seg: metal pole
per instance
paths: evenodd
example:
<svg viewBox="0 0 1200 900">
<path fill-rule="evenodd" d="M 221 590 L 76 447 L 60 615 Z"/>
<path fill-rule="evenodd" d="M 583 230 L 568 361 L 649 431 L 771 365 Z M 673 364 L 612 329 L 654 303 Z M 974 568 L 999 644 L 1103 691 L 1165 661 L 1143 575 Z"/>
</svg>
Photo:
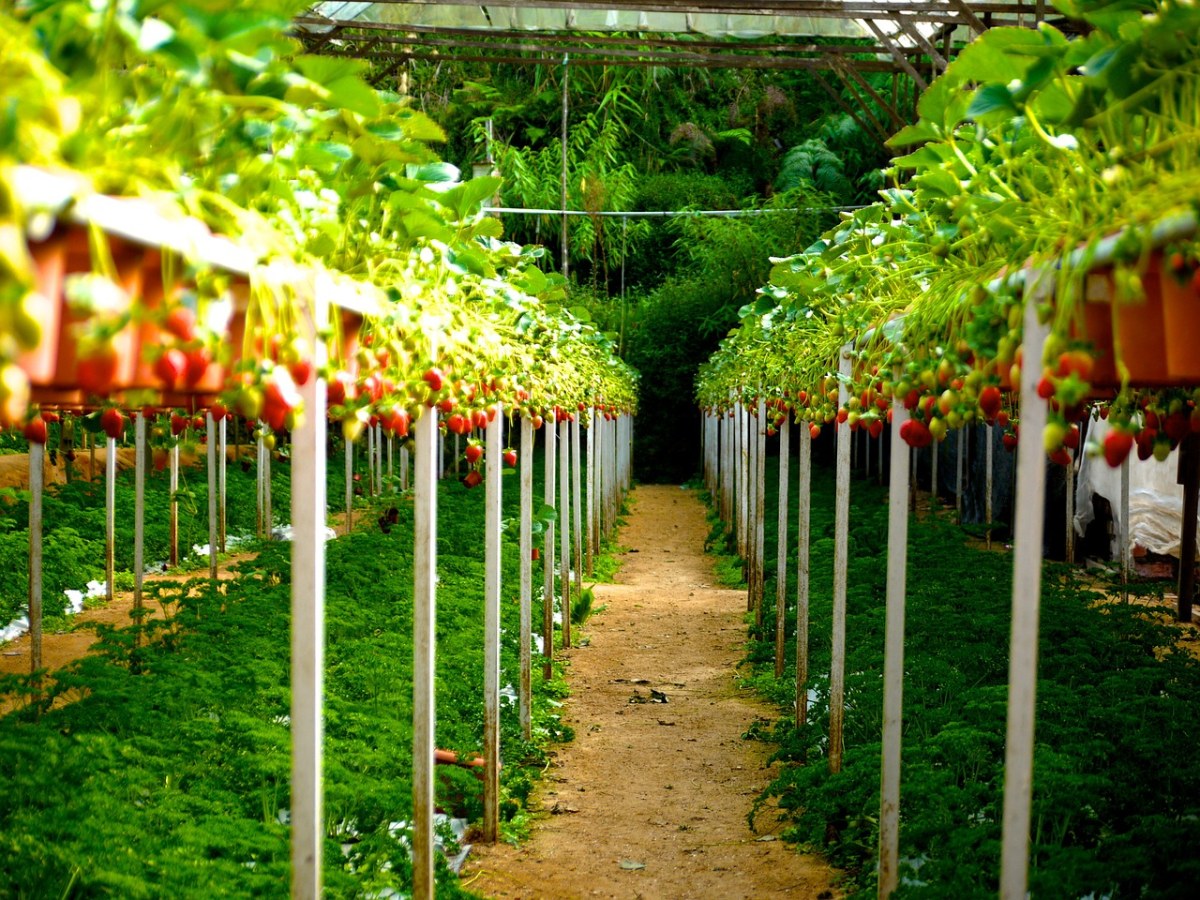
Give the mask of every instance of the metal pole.
<svg viewBox="0 0 1200 900">
<path fill-rule="evenodd" d="M 567 209 L 568 189 L 568 157 L 569 143 L 568 139 L 569 105 L 568 89 L 569 85 L 569 55 L 564 54 L 562 64 L 561 152 L 562 159 L 561 180 L 560 184 L 562 217 L 561 222 L 561 267 L 564 278 L 569 280 L 568 223 Z"/>
<path fill-rule="evenodd" d="M 501 407 L 497 403 L 494 416 L 485 428 L 485 479 L 486 485 L 485 540 L 484 682 L 484 840 L 495 844 L 499 837 L 500 695 L 500 629 L 502 476 L 503 420 Z"/>
<path fill-rule="evenodd" d="M 521 416 L 521 441 L 519 461 L 520 471 L 520 521 L 519 542 L 520 564 L 520 651 L 519 717 L 523 738 L 528 742 L 531 738 L 531 676 L 532 586 L 532 511 L 533 489 L 533 432 L 531 420 L 526 416 Z"/>
<path fill-rule="evenodd" d="M 899 810 L 900 794 L 906 576 L 908 529 L 908 447 L 900 436 L 900 428 L 909 416 L 900 397 L 893 397 L 892 441 L 890 458 L 889 511 L 882 749 L 879 867 L 878 897 L 889 897 L 898 885 L 899 853 Z"/>
<path fill-rule="evenodd" d="M 837 452 L 836 475 L 833 615 L 831 649 L 829 767 L 831 773 L 840 773 L 842 764 L 844 719 L 845 633 L 848 556 L 848 529 L 850 486 L 850 428 L 848 422 L 841 422 L 837 428 Z M 839 354 L 839 409 L 848 403 L 847 383 L 852 373 L 851 344 L 845 344 Z"/>
<path fill-rule="evenodd" d="M 322 850 L 325 840 L 323 809 L 323 701 L 325 586 L 326 462 L 326 381 L 317 375 L 300 388 L 305 414 L 292 436 L 291 520 L 293 527 L 291 631 L 292 694 L 291 698 L 292 774 L 291 808 L 293 877 L 292 896 L 298 900 L 315 900 L 322 895 Z M 319 373 L 325 365 L 325 344 L 310 333 L 314 370 Z M 319 289 L 312 297 L 314 322 L 327 321 Z"/>
<path fill-rule="evenodd" d="M 1046 402 L 1036 395 L 1036 361 L 1041 360 L 1049 328 L 1039 321 L 1037 310 L 1053 275 L 1039 272 L 1035 285 L 1026 285 L 1024 320 L 1024 356 L 1029 371 L 1021 380 L 1021 429 L 1025 439 L 1018 442 L 1017 477 L 1014 523 L 1014 567 L 1007 723 L 1000 892 L 1001 900 L 1022 900 L 1026 897 L 1031 807 L 1039 613 L 1040 602 L 1045 474 L 1045 456 L 1040 440 L 1047 418 Z"/>
<path fill-rule="evenodd" d="M 779 427 L 779 456 L 777 537 L 775 652 L 775 678 L 781 678 L 784 672 L 787 593 L 788 507 L 790 451 L 790 411 Z"/>
<path fill-rule="evenodd" d="M 258 436 L 256 440 L 256 491 L 257 513 L 257 534 L 261 537 L 268 537 L 268 530 L 265 524 L 265 478 L 264 473 L 265 439 L 263 431 L 265 426 L 260 419 L 255 430 Z"/>
<path fill-rule="evenodd" d="M 414 897 L 418 900 L 432 900 L 435 891 L 434 868 L 434 769 L 435 735 L 436 559 L 438 444 L 437 413 L 427 409 L 415 424 L 414 523 L 414 689 L 413 796 L 414 800 L 413 855 Z"/>
<path fill-rule="evenodd" d="M 812 441 L 808 423 L 801 420 L 798 436 L 798 502 L 797 506 L 798 532 L 796 662 L 796 721 L 799 726 L 806 722 L 807 705 L 809 608 L 810 604 L 810 570 L 809 561 L 811 510 L 811 447 Z"/>
</svg>

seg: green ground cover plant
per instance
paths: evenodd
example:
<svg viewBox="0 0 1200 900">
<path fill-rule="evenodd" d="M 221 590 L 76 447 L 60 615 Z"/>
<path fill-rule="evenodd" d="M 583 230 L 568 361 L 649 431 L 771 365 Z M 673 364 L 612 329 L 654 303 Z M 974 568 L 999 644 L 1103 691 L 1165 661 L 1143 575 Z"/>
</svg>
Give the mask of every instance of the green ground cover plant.
<svg viewBox="0 0 1200 900">
<path fill-rule="evenodd" d="M 271 542 L 239 567 L 239 576 L 215 591 L 205 578 L 179 582 L 148 582 L 148 602 L 174 603 L 172 617 L 144 625 L 153 639 L 136 649 L 131 628 L 103 630 L 100 651 L 61 671 L 44 702 L 0 719 L 0 895 L 18 897 L 145 897 L 280 896 L 288 883 L 290 543 Z M 412 889 L 404 825 L 411 814 L 412 506 L 406 497 L 383 497 L 381 509 L 364 501 L 363 529 L 327 543 L 326 745 L 325 750 L 325 880 L 330 896 L 362 897 Z M 472 755 L 482 747 L 484 493 L 448 479 L 440 487 L 437 683 L 437 746 Z M 548 683 L 534 665 L 533 742 L 521 741 L 515 701 L 502 701 L 502 819 L 510 837 L 527 828 L 526 800 L 543 765 L 547 742 L 572 737 L 557 713 L 565 688 L 559 669 Z M 502 685 L 518 682 L 518 558 L 515 528 L 503 536 Z M 481 811 L 481 783 L 464 770 L 439 768 L 439 806 L 454 815 L 474 817 Z M 439 869 L 439 896 L 462 896 L 455 875 Z M 517 480 L 505 478 L 505 516 L 518 515 Z M 378 513 L 395 505 L 397 522 L 385 533 L 376 522 Z M 50 710 L 54 698 L 74 701 Z"/>
<path fill-rule="evenodd" d="M 1043 583 L 1030 885 L 1034 897 L 1189 897 L 1200 882 L 1200 863 L 1173 850 L 1179 834 L 1200 816 L 1200 775 L 1185 762 L 1200 733 L 1200 662 L 1177 647 L 1178 630 L 1149 619 L 1142 607 L 1113 600 L 1075 569 L 1047 564 Z M 964 534 L 944 518 L 910 520 L 901 813 L 902 883 L 896 897 L 994 897 L 999 867 L 1012 556 L 969 547 Z M 814 466 L 811 557 L 812 607 L 809 723 L 797 728 L 790 711 L 794 695 L 794 614 L 788 617 L 788 664 L 785 677 L 776 681 L 770 662 L 773 645 L 777 459 L 767 462 L 765 629 L 751 632 L 748 681 L 784 709 L 769 734 L 785 767 L 760 800 L 778 800 L 790 840 L 821 851 L 846 871 L 852 894 L 866 896 L 875 892 L 880 770 L 887 502 L 886 489 L 856 478 L 851 495 L 846 681 L 847 699 L 844 769 L 830 776 L 826 763 L 832 576 L 834 478 L 831 468 Z M 787 568 L 794 598 L 795 559 Z M 793 500 L 790 529 L 793 546 L 796 525 Z"/>
</svg>

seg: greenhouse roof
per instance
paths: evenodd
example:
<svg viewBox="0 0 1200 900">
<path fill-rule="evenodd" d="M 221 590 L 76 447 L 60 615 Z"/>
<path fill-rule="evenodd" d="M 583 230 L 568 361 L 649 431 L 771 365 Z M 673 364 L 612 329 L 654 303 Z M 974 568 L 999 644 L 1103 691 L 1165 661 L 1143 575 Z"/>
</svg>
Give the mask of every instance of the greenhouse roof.
<svg viewBox="0 0 1200 900">
<path fill-rule="evenodd" d="M 483 4 L 461 0 L 384 0 L 380 2 L 333 2 L 314 3 L 308 14 L 297 19 L 298 31 L 315 50 L 379 59 L 416 59 L 446 56 L 462 59 L 485 53 L 506 62 L 560 61 L 564 54 L 574 53 L 573 65 L 668 65 L 675 61 L 686 65 L 773 68 L 838 68 L 847 61 L 857 69 L 933 74 L 945 67 L 949 57 L 975 35 L 997 25 L 1032 26 L 1046 17 L 1046 0 L 786 0 L 757 6 L 716 0 L 508 0 Z M 850 53 L 875 55 L 877 60 L 847 60 Z"/>
</svg>

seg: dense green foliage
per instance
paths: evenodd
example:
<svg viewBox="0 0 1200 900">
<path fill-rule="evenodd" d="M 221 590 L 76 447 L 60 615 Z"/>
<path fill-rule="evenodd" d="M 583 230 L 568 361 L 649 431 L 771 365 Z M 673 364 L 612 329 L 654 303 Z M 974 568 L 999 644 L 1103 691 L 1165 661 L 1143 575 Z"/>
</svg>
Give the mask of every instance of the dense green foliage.
<svg viewBox="0 0 1200 900">
<path fill-rule="evenodd" d="M 104 631 L 101 652 L 61 671 L 45 704 L 0 719 L 0 895 L 18 897 L 147 897 L 278 896 L 286 891 L 290 864 L 288 844 L 290 544 L 272 543 L 215 592 L 206 580 L 148 583 L 154 601 L 177 603 L 173 617 L 144 626 L 155 639 L 135 650 L 130 629 Z M 397 524 L 386 533 L 374 526 L 328 543 L 325 758 L 326 884 L 331 896 L 379 896 L 379 891 L 411 889 L 403 822 L 411 812 L 412 506 L 400 500 Z M 447 480 L 440 490 L 437 691 L 437 746 L 472 753 L 482 745 L 483 493 Z M 544 684 L 535 666 L 534 745 L 521 742 L 515 703 L 502 703 L 503 818 L 519 817 L 548 740 L 570 737 L 554 710 L 563 683 Z M 515 528 L 504 540 L 502 684 L 518 681 L 518 569 Z M 456 814 L 478 815 L 481 786 L 472 776 L 455 769 L 439 780 L 439 805 Z M 460 896 L 456 878 L 442 870 L 438 896 Z M 517 491 L 507 488 L 506 515 L 516 515 Z M 49 710 L 52 696 L 75 702 Z"/>
<path fill-rule="evenodd" d="M 770 270 L 770 257 L 791 247 L 807 245 L 828 222 L 829 212 L 792 211 L 797 194 L 780 195 L 762 215 L 734 218 L 683 218 L 671 220 L 670 226 L 677 235 L 678 273 L 642 298 L 635 306 L 627 331 L 626 357 L 642 374 L 642 398 L 635 437 L 635 463 L 640 479 L 680 483 L 693 475 L 699 463 L 700 417 L 694 406 L 694 382 L 698 368 L 738 320 L 740 308 L 751 301 Z"/>
<path fill-rule="evenodd" d="M 1030 887 L 1034 896 L 1190 897 L 1200 881 L 1200 864 L 1175 850 L 1179 832 L 1200 813 L 1200 776 L 1185 762 L 1200 733 L 1200 662 L 1177 648 L 1178 631 L 1148 617 L 1143 607 L 1114 602 L 1068 567 L 1048 566 L 1043 583 Z M 994 897 L 998 878 L 1011 595 L 1011 556 L 970 548 L 959 530 L 937 517 L 910 522 L 901 814 L 902 897 Z M 833 546 L 833 472 L 818 465 L 813 472 L 811 686 L 816 695 L 807 725 L 797 729 L 790 713 L 781 714 L 772 734 L 786 767 L 766 793 L 780 802 L 792 840 L 824 851 L 864 895 L 873 895 L 878 835 L 887 504 L 884 490 L 859 481 L 852 488 L 847 634 L 847 710 L 843 772 L 831 777 L 825 764 Z M 788 674 L 777 682 L 769 665 L 773 642 L 774 578 L 767 580 L 764 632 L 750 643 L 755 685 L 789 711 L 794 697 L 794 614 L 789 617 Z M 774 515 L 767 514 L 766 572 L 774 574 Z M 775 459 L 768 467 L 768 511 L 774 509 Z M 788 574 L 794 591 L 795 558 Z"/>
</svg>

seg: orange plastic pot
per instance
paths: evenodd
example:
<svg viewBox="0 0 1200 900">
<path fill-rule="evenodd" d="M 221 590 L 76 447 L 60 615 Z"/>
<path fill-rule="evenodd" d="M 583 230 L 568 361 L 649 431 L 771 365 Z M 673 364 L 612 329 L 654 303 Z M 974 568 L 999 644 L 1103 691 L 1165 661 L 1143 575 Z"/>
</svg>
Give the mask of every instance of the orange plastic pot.
<svg viewBox="0 0 1200 900">
<path fill-rule="evenodd" d="M 56 371 L 60 331 L 65 309 L 63 286 L 67 267 L 68 239 L 65 232 L 57 231 L 44 241 L 31 243 L 29 249 L 34 264 L 35 286 L 31 312 L 41 326 L 41 336 L 38 346 L 19 355 L 18 362 L 34 387 L 51 383 Z"/>
<path fill-rule="evenodd" d="M 1200 385 L 1200 292 L 1197 279 L 1188 271 L 1185 280 L 1181 282 L 1172 272 L 1164 271 L 1161 262 L 1159 265 L 1166 350 L 1166 362 L 1171 378 L 1187 386 Z"/>
<path fill-rule="evenodd" d="M 1156 258 L 1141 276 L 1145 298 L 1141 301 L 1115 301 L 1116 293 L 1111 268 L 1096 270 L 1088 275 L 1085 288 L 1084 321 L 1088 339 L 1095 347 L 1096 365 L 1093 377 L 1093 387 L 1099 390 L 1110 390 L 1120 385 L 1116 363 L 1117 353 L 1128 370 L 1131 385 L 1149 387 L 1168 386 L 1175 383 L 1167 366 L 1161 266 Z"/>
</svg>

